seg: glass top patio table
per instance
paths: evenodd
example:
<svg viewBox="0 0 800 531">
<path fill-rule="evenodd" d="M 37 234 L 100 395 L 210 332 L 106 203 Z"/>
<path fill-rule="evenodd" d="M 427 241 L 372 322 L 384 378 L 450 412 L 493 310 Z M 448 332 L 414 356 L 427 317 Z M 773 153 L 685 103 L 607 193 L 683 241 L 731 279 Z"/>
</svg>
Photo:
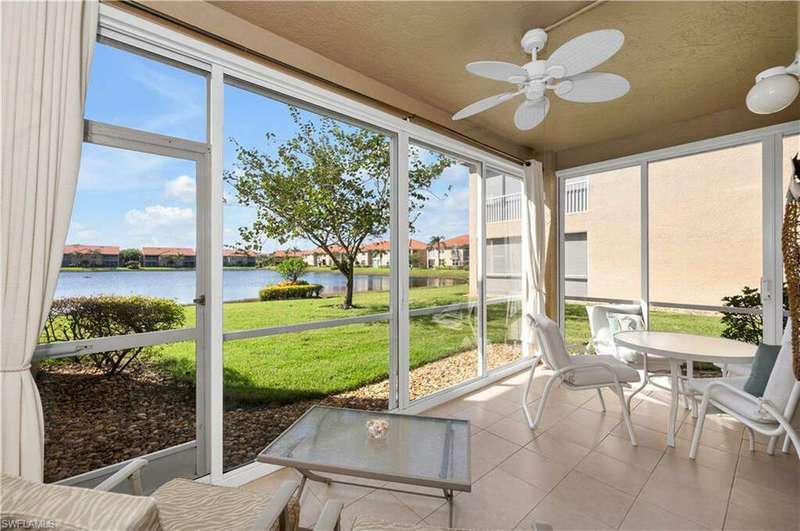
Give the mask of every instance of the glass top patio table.
<svg viewBox="0 0 800 531">
<path fill-rule="evenodd" d="M 471 487 L 470 464 L 470 426 L 468 421 L 318 406 L 313 406 L 257 456 L 257 461 L 293 467 L 301 471 L 319 471 L 372 479 L 454 490 L 469 491 Z M 390 424 L 385 439 L 372 439 L 367 433 L 367 422 L 373 419 L 385 420 Z"/>
</svg>

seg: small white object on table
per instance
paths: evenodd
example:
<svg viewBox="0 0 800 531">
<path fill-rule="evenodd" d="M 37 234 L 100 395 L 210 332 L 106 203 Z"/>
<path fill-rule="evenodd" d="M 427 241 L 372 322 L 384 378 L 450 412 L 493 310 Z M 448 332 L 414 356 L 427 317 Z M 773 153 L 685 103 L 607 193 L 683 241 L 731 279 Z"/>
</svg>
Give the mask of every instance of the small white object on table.
<svg viewBox="0 0 800 531">
<path fill-rule="evenodd" d="M 725 364 L 742 364 L 752 362 L 756 349 L 756 345 L 723 338 L 671 332 L 643 331 L 628 331 L 614 334 L 615 344 L 637 351 L 666 358 L 670 361 L 671 383 L 671 405 L 667 431 L 667 444 L 675 448 L 675 437 L 679 396 L 680 362 L 703 362 Z"/>
</svg>

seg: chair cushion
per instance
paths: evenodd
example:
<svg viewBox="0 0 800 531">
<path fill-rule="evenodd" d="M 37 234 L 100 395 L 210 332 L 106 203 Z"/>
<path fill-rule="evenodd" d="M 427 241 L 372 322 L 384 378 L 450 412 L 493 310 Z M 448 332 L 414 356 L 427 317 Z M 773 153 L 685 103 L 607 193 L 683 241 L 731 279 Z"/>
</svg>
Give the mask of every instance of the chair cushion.
<svg viewBox="0 0 800 531">
<path fill-rule="evenodd" d="M 781 345 L 769 345 L 762 343 L 757 348 L 748 378 L 744 384 L 743 389 L 750 394 L 757 397 L 762 396 L 781 348 Z"/>
<path fill-rule="evenodd" d="M 2 495 L 2 503 L 0 509 L 3 523 L 19 520 L 35 523 L 39 522 L 47 528 L 78 530 L 149 530 L 156 531 L 161 529 L 155 500 L 149 497 L 137 496 L 66 486 L 31 482 L 17 477 L 0 474 L 0 491 Z"/>
<path fill-rule="evenodd" d="M 621 361 L 628 363 L 636 363 L 640 361 L 642 356 L 639 352 L 628 348 L 617 345 L 613 338 L 615 334 L 625 331 L 631 331 L 644 330 L 645 326 L 643 316 L 638 314 L 615 313 L 609 312 L 605 316 L 607 316 L 609 332 L 611 336 L 614 350 L 611 354 Z"/>
<path fill-rule="evenodd" d="M 594 347 L 597 354 L 608 355 L 616 355 L 616 348 L 613 339 L 613 335 L 610 329 L 607 315 L 610 313 L 632 315 L 643 315 L 642 306 L 637 304 L 620 304 L 618 305 L 587 305 L 586 309 L 589 319 L 590 330 Z"/>
<path fill-rule="evenodd" d="M 718 387 L 713 390 L 710 399 L 747 418 L 754 421 L 764 423 L 777 423 L 771 415 L 760 408 L 757 404 L 746 399 L 727 389 Z M 742 389 L 748 378 L 741 377 L 739 378 L 715 378 L 695 379 L 689 380 L 689 390 L 694 393 L 702 395 L 710 383 L 716 381 L 721 381 L 727 383 L 736 388 Z"/>
<path fill-rule="evenodd" d="M 797 382 L 794 375 L 792 364 L 791 320 L 788 320 L 785 328 L 780 351 L 777 358 L 764 391 L 763 398 L 773 404 L 779 412 L 783 413 L 788 403 L 793 387 Z"/>
<path fill-rule="evenodd" d="M 534 327 L 544 356 L 546 361 L 549 366 L 555 369 L 561 369 L 569 366 L 571 357 L 568 353 L 562 336 L 556 323 L 543 314 L 539 314 L 532 318 Z"/>
<path fill-rule="evenodd" d="M 637 371 L 612 356 L 604 355 L 579 355 L 570 357 L 573 365 L 589 364 L 594 363 L 601 362 L 609 364 L 615 372 L 620 383 L 639 382 L 639 375 Z M 576 386 L 595 385 L 605 383 L 613 383 L 613 379 L 607 370 L 601 367 L 594 367 L 581 370 L 573 371 L 564 375 L 563 380 L 568 383 Z"/>
<path fill-rule="evenodd" d="M 175 479 L 159 487 L 152 495 L 156 502 L 162 528 L 166 531 L 209 531 L 223 529 L 229 530 L 238 529 L 254 529 L 256 523 L 271 497 L 233 487 L 226 487 L 204 484 L 185 479 Z M 293 531 L 297 529 L 299 517 L 299 504 L 294 496 L 288 505 L 289 521 L 289 529 Z M 278 522 L 269 531 L 278 531 Z"/>
</svg>

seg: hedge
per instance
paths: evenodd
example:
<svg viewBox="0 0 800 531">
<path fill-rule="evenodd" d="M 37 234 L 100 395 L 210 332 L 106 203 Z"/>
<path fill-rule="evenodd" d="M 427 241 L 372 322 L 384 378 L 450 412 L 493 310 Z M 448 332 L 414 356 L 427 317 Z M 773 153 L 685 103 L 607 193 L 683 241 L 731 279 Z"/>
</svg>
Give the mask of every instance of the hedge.
<svg viewBox="0 0 800 531">
<path fill-rule="evenodd" d="M 303 284 L 286 284 L 269 286 L 262 288 L 259 292 L 260 299 L 263 301 L 293 299 L 302 298 L 319 297 L 324 286 L 317 284 Z"/>
</svg>

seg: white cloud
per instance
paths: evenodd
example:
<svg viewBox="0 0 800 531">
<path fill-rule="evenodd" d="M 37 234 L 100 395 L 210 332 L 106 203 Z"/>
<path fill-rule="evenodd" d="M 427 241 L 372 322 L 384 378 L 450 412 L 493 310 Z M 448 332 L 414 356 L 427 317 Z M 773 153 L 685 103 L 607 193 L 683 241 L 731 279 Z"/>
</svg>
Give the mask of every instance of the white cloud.
<svg viewBox="0 0 800 531">
<path fill-rule="evenodd" d="M 129 234 L 141 245 L 194 246 L 195 216 L 192 208 L 170 207 L 159 205 L 154 205 L 139 209 L 132 209 L 125 213 L 125 221 L 130 227 Z"/>
<path fill-rule="evenodd" d="M 174 179 L 166 182 L 165 185 L 165 194 L 169 197 L 173 197 L 185 202 L 191 203 L 195 201 L 196 193 L 196 183 L 195 179 L 186 175 L 180 175 Z"/>
</svg>

